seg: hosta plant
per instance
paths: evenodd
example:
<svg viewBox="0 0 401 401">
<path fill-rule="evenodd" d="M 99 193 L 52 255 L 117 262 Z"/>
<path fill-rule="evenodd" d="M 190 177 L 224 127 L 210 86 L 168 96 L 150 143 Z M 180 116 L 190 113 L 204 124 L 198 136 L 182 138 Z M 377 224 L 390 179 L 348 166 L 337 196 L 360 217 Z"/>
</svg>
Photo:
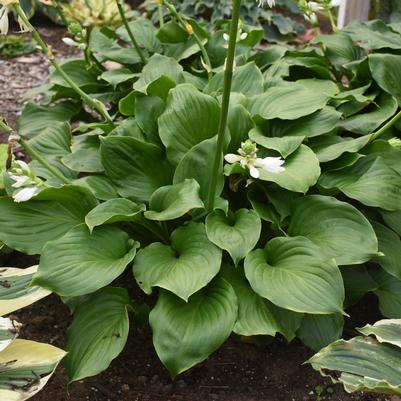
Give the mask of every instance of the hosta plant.
<svg viewBox="0 0 401 401">
<path fill-rule="evenodd" d="M 399 318 L 401 297 L 400 233 L 401 193 L 401 152 L 398 127 L 401 97 L 401 33 L 379 21 L 353 24 L 334 36 L 318 36 L 310 46 L 297 50 L 277 45 L 255 52 L 263 36 L 260 29 L 239 22 L 240 0 L 233 1 L 233 20 L 209 29 L 176 11 L 172 4 L 162 1 L 172 16 L 157 28 L 144 17 L 130 22 L 115 31 L 105 28 L 91 30 L 89 44 L 95 63 L 84 59 L 64 60 L 61 65 L 52 58 L 51 85 L 44 88 L 46 104 L 27 103 L 19 121 L 18 134 L 3 123 L 2 128 L 10 133 L 10 150 L 20 144 L 33 160 L 28 164 L 9 156 L 3 178 L 3 196 L 0 200 L 0 240 L 17 251 L 39 256 L 39 267 L 30 284 L 59 294 L 75 316 L 68 333 L 66 369 L 71 382 L 100 373 L 121 352 L 129 334 L 129 314 L 140 315 L 144 308 L 124 286 L 134 281 L 145 294 L 151 294 L 149 322 L 156 351 L 173 378 L 204 360 L 234 333 L 242 337 L 283 335 L 288 342 L 296 337 L 316 351 L 341 337 L 348 310 L 368 292 L 376 293 L 383 316 L 393 319 Z M 47 55 L 50 51 L 26 18 L 17 3 L 11 4 Z"/>
</svg>

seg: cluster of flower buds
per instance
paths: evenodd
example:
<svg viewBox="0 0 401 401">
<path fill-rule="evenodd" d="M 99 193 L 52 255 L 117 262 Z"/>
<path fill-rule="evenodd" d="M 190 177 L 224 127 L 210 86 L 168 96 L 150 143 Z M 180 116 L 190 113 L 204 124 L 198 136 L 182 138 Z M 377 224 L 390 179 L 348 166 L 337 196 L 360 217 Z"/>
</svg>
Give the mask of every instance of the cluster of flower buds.
<svg viewBox="0 0 401 401">
<path fill-rule="evenodd" d="M 80 24 L 76 22 L 73 22 L 68 25 L 68 30 L 69 34 L 74 38 L 66 37 L 62 38 L 62 40 L 66 45 L 74 47 L 77 47 L 81 49 L 85 49 L 86 45 L 86 36 L 87 32 L 85 28 L 83 28 Z"/>
<path fill-rule="evenodd" d="M 241 143 L 241 148 L 238 149 L 238 154 L 227 154 L 224 158 L 229 164 L 238 163 L 243 167 L 248 169 L 252 178 L 258 179 L 260 175 L 260 171 L 257 169 L 262 169 L 270 173 L 280 173 L 285 171 L 285 168 L 281 166 L 284 164 L 284 160 L 280 157 L 272 157 L 258 158 L 257 155 L 258 149 L 256 144 L 250 140 Z"/>
<path fill-rule="evenodd" d="M 275 0 L 257 0 L 258 2 L 258 6 L 261 7 L 262 7 L 267 3 L 270 8 L 274 7 L 275 5 Z"/>
<path fill-rule="evenodd" d="M 331 10 L 331 8 L 339 6 L 344 0 L 319 0 L 315 1 L 303 0 L 299 0 L 298 3 L 299 8 L 303 11 L 305 17 L 310 23 L 315 24 L 317 23 L 317 13 L 321 11 L 327 11 Z"/>
<path fill-rule="evenodd" d="M 9 178 L 14 182 L 11 186 L 16 189 L 12 192 L 12 196 L 15 202 L 22 202 L 27 201 L 37 194 L 42 190 L 45 185 L 44 181 L 37 177 L 34 171 L 30 168 L 28 164 L 21 160 L 14 160 L 8 173 Z"/>
</svg>

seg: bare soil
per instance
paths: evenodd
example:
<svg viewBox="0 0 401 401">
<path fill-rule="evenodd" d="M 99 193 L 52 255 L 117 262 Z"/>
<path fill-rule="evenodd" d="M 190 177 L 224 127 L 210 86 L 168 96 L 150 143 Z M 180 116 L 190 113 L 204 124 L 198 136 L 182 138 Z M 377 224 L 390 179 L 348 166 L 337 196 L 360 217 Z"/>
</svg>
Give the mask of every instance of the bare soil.
<svg viewBox="0 0 401 401">
<path fill-rule="evenodd" d="M 217 352 L 206 361 L 172 381 L 153 350 L 150 328 L 138 328 L 135 322 L 131 322 L 131 330 L 125 350 L 103 374 L 73 384 L 68 395 L 66 377 L 63 366 L 59 368 L 45 389 L 32 399 L 36 401 L 155 401 L 288 401 L 401 401 L 398 397 L 361 394 L 348 395 L 338 386 L 323 378 L 308 365 L 302 365 L 313 353 L 296 341 L 288 346 L 281 337 L 264 346 L 257 346 L 232 338 Z M 15 128 L 25 92 L 29 89 L 46 83 L 49 64 L 39 53 L 9 60 L 0 59 L 0 112 Z M 56 296 L 52 296 L 14 314 L 17 319 L 25 324 L 21 337 L 48 343 L 64 348 L 66 344 L 66 330 L 71 321 L 69 310 Z M 352 335 L 351 328 L 380 318 L 375 300 L 369 297 L 350 315 L 354 317 L 347 325 Z M 48 41 L 53 43 L 54 52 L 61 59 L 72 52 L 59 40 L 65 33 L 63 28 L 53 27 L 41 27 L 41 32 Z M 1 262 L 5 266 L 27 267 L 37 262 L 34 258 L 15 253 Z M 117 284 L 128 286 L 134 299 L 142 296 L 128 272 Z M 315 392 L 316 386 L 322 386 L 324 393 L 320 399 Z"/>
</svg>

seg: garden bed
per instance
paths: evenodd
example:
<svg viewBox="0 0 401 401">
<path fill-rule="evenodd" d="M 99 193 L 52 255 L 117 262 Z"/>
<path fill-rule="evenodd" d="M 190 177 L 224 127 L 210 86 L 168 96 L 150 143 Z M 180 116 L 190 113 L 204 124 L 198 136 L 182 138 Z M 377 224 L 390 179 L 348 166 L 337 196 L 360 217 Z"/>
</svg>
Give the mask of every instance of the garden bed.
<svg viewBox="0 0 401 401">
<path fill-rule="evenodd" d="M 67 379 L 62 366 L 57 371 L 44 391 L 32 398 L 38 401 L 61 401 L 69 399 L 76 401 L 159 401 L 202 401 L 212 400 L 231 401 L 313 401 L 325 400 L 348 401 L 354 400 L 367 401 L 400 401 L 398 397 L 361 394 L 348 395 L 338 386 L 333 386 L 329 380 L 325 380 L 308 365 L 302 365 L 313 353 L 295 340 L 289 347 L 281 337 L 266 345 L 250 344 L 233 337 L 217 352 L 206 361 L 172 381 L 156 355 L 152 343 L 150 329 L 132 325 L 126 348 L 107 371 L 95 377 L 74 383 L 67 396 Z M 48 64 L 39 53 L 10 60 L 0 60 L 0 82 L 5 94 L 0 101 L 0 110 L 14 128 L 24 92 L 47 81 Z M 26 324 L 21 334 L 21 338 L 47 342 L 65 349 L 65 333 L 71 321 L 68 308 L 61 303 L 57 296 L 50 297 L 14 314 L 18 320 Z M 364 324 L 368 321 L 372 323 L 380 318 L 375 300 L 369 296 L 365 302 L 361 302 L 346 327 L 351 328 Z M 58 59 L 70 54 L 70 48 L 65 47 L 60 40 L 65 32 L 58 28 L 42 28 L 41 32 L 52 45 Z M 138 299 L 143 298 L 131 274 L 127 273 L 117 280 L 129 289 L 132 297 Z M 34 259 L 14 253 L 7 262 L 7 266 L 26 267 L 38 262 Z M 353 330 L 347 328 L 349 336 L 356 334 Z M 364 316 L 359 323 L 358 316 Z"/>
</svg>

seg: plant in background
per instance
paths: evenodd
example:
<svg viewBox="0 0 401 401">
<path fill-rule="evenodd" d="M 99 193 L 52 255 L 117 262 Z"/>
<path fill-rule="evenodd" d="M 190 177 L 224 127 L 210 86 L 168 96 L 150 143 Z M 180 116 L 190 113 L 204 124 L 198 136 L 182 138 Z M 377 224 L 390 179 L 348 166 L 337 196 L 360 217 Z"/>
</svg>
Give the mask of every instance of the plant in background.
<svg viewBox="0 0 401 401">
<path fill-rule="evenodd" d="M 17 35 L 9 35 L 7 36 L 0 36 L 0 57 L 17 57 L 22 55 L 31 53 L 35 51 L 35 42 L 31 40 L 21 36 Z"/>
<path fill-rule="evenodd" d="M 11 5 L 53 64 L 49 88 L 44 89 L 48 104 L 27 103 L 19 121 L 17 141 L 33 159 L 16 177 L 15 167 L 4 174 L 3 195 L 0 199 L 0 240 L 10 248 L 39 257 L 39 266 L 30 284 L 59 294 L 75 315 L 68 333 L 66 368 L 70 383 L 100 373 L 122 350 L 128 337 L 131 312 L 134 324 L 143 307 L 124 287 L 125 280 L 134 280 L 146 295 L 155 292 L 155 304 L 150 300 L 149 321 L 157 354 L 173 378 L 205 359 L 225 342 L 232 332 L 241 336 L 283 336 L 288 342 L 296 338 L 317 351 L 341 337 L 347 310 L 370 291 L 378 296 L 381 313 L 390 320 L 399 318 L 401 298 L 400 234 L 401 192 L 401 151 L 398 145 L 401 92 L 397 73 L 401 68 L 401 35 L 382 22 L 356 23 L 334 35 L 320 35 L 305 49 L 295 50 L 277 45 L 255 52 L 264 36 L 262 30 L 240 22 L 240 0 L 234 0 L 232 21 L 219 22 L 214 30 L 182 14 L 165 1 L 158 5 L 169 10 L 168 18 L 162 16 L 158 29 L 147 19 L 123 20 L 124 25 L 116 30 L 95 27 L 89 33 L 90 57 L 57 62 L 18 4 Z M 396 375 L 389 381 L 364 381 L 347 390 L 395 391 L 401 383 Z M 31 198 L 17 204 L 13 199 L 16 183 L 41 184 Z M 398 351 L 386 346 L 386 356 L 398 361 Z M 377 377 L 388 371 L 372 365 Z M 325 365 L 316 358 L 312 360 L 316 367 Z M 111 60 L 118 68 L 106 69 Z M 2 129 L 10 133 L 12 129 L 2 123 Z"/>
<path fill-rule="evenodd" d="M 245 23 L 254 26 L 261 26 L 264 28 L 266 37 L 271 40 L 282 41 L 294 39 L 295 35 L 305 34 L 305 26 L 296 20 L 285 15 L 292 12 L 296 17 L 302 14 L 295 1 L 291 0 L 276 0 L 275 5 L 285 12 L 283 13 L 276 10 L 278 9 L 258 8 L 259 2 L 254 0 L 244 0 L 241 4 L 241 17 Z M 185 0 L 172 2 L 175 6 L 182 14 L 187 15 L 199 20 L 210 21 L 214 24 L 221 20 L 229 19 L 231 15 L 232 0 L 212 1 L 207 1 Z M 152 0 L 146 0 L 144 5 L 149 14 L 154 15 L 156 23 L 158 16 L 157 9 L 157 4 Z"/>
</svg>

